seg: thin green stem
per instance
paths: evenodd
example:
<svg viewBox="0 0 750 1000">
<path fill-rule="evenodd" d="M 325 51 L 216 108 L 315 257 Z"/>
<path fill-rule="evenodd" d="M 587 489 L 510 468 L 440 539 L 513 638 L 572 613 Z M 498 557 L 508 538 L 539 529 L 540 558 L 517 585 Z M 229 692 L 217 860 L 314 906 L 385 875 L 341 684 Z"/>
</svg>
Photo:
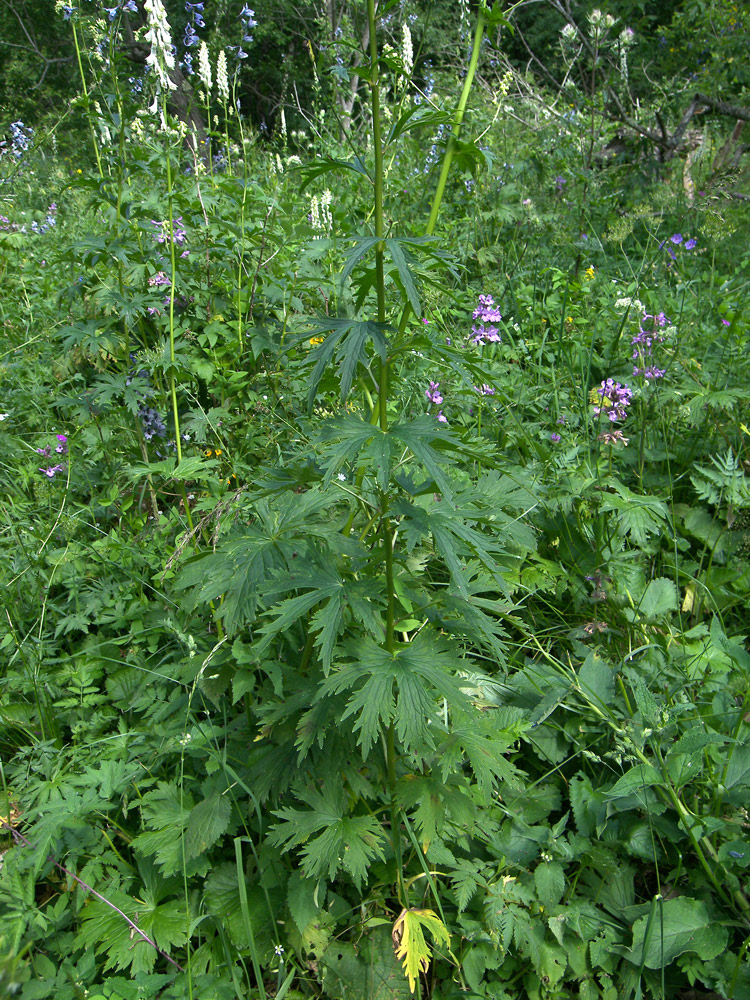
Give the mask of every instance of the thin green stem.
<svg viewBox="0 0 750 1000">
<path fill-rule="evenodd" d="M 98 169 L 100 177 L 103 177 L 103 169 L 95 131 L 89 113 L 89 109 L 90 99 L 83 66 L 80 46 L 77 32 L 75 22 L 71 20 L 74 44 L 86 109 L 87 119 L 91 133 L 93 146 Z"/>
<path fill-rule="evenodd" d="M 375 167 L 374 176 L 374 217 L 375 235 L 381 242 L 385 234 L 383 203 L 384 199 L 384 165 L 379 83 L 379 64 L 376 27 L 375 0 L 368 0 L 369 41 L 370 51 L 370 80 L 372 107 Z M 391 834 L 401 902 L 407 905 L 407 894 L 404 882 L 401 834 L 401 812 L 396 793 L 397 777 L 396 765 L 397 761 L 394 727 L 391 723 L 385 734 L 385 756 L 390 803 Z M 393 561 L 393 526 L 388 512 L 389 498 L 385 492 L 381 500 L 380 542 L 384 556 L 387 604 L 384 645 L 387 651 L 393 655 L 396 646 L 394 628 L 395 591 Z M 388 370 L 389 360 L 387 355 L 380 360 L 377 411 L 380 430 L 385 433 L 388 429 L 387 397 L 388 393 Z M 376 267 L 377 321 L 384 324 L 386 317 L 386 307 L 384 269 L 384 245 L 379 241 L 375 249 Z"/>
</svg>

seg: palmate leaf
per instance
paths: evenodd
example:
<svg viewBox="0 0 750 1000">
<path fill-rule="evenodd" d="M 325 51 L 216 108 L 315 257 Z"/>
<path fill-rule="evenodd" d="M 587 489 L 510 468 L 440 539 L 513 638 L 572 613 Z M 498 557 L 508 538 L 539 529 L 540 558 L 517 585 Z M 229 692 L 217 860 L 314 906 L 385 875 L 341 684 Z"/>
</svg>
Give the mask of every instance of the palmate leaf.
<svg viewBox="0 0 750 1000">
<path fill-rule="evenodd" d="M 462 662 L 445 640 L 422 632 L 410 643 L 400 645 L 392 654 L 369 637 L 349 646 L 348 651 L 353 658 L 324 681 L 318 692 L 318 698 L 353 689 L 342 720 L 356 714 L 354 728 L 359 734 L 358 742 L 365 758 L 384 729 L 394 723 L 398 737 L 408 752 L 423 752 L 432 745 L 433 738 L 428 723 L 435 714 L 438 699 L 446 699 L 451 706 L 468 708 L 469 703 L 454 675 L 462 666 Z"/>
<path fill-rule="evenodd" d="M 285 851 L 304 844 L 302 868 L 308 877 L 333 879 L 341 868 L 348 872 L 359 888 L 366 876 L 368 867 L 375 858 L 383 858 L 384 835 L 381 826 L 373 816 L 348 816 L 347 799 L 342 783 L 329 783 L 323 790 L 309 789 L 298 793 L 298 798 L 309 806 L 309 811 L 287 807 L 273 813 L 282 821 L 270 831 L 269 842 Z"/>
<path fill-rule="evenodd" d="M 431 535 L 436 549 L 443 558 L 450 572 L 452 582 L 463 598 L 468 599 L 469 593 L 464 556 L 477 556 L 486 569 L 499 579 L 499 568 L 491 553 L 503 550 L 495 539 L 481 533 L 471 526 L 468 520 L 475 513 L 470 509 L 456 509 L 446 501 L 434 505 L 428 510 L 403 500 L 394 504 L 394 512 L 401 516 L 400 528 L 406 537 L 410 550 L 426 536 Z"/>
<path fill-rule="evenodd" d="M 379 426 L 371 423 L 358 414 L 349 414 L 327 422 L 321 429 L 319 437 L 324 446 L 325 477 L 324 485 L 328 484 L 344 463 L 354 463 L 365 464 L 375 472 L 380 488 L 385 492 L 389 483 L 393 452 L 398 445 L 391 434 L 382 431 Z"/>
<path fill-rule="evenodd" d="M 617 532 L 623 535 L 629 535 L 637 546 L 646 546 L 650 535 L 659 534 L 668 527 L 668 511 L 665 503 L 654 497 L 634 493 L 617 480 L 609 479 L 606 484 L 613 492 L 604 493 L 600 509 L 605 512 L 611 511 L 616 513 Z"/>
<path fill-rule="evenodd" d="M 406 447 L 424 467 L 434 481 L 437 487 L 446 499 L 450 500 L 453 492 L 451 485 L 443 470 L 452 460 L 445 452 L 455 450 L 460 446 L 459 439 L 431 416 L 423 415 L 410 421 L 393 425 L 389 432 L 396 438 L 403 443 Z"/>
<path fill-rule="evenodd" d="M 403 961 L 403 967 L 409 982 L 410 989 L 414 992 L 420 973 L 427 973 L 432 952 L 423 936 L 426 929 L 437 945 L 450 949 L 450 935 L 445 925 L 433 910 L 412 908 L 401 912 L 394 925 L 393 938 L 396 945 L 396 957 Z"/>
<path fill-rule="evenodd" d="M 491 713 L 484 713 L 472 708 L 469 712 L 457 713 L 453 724 L 448 732 L 442 734 L 438 743 L 439 765 L 444 780 L 467 760 L 473 772 L 481 794 L 487 799 L 491 798 L 494 783 L 498 780 L 506 781 L 511 787 L 517 787 L 520 775 L 518 770 L 505 756 L 517 738 L 518 725 L 514 723 L 513 732 L 507 733 L 499 728 Z"/>
<path fill-rule="evenodd" d="M 348 170 L 368 178 L 369 174 L 365 165 L 359 157 L 355 157 L 351 160 L 347 161 L 331 157 L 325 157 L 320 160 L 302 169 L 304 178 L 300 190 L 302 190 L 314 180 L 327 173 L 344 171 Z"/>
<path fill-rule="evenodd" d="M 339 366 L 341 401 L 345 402 L 352 385 L 358 364 L 367 359 L 366 344 L 372 341 L 376 354 L 384 361 L 387 349 L 386 334 L 389 325 L 372 321 L 361 321 L 349 318 L 335 318 L 321 317 L 320 321 L 291 342 L 293 346 L 305 340 L 322 336 L 324 340 L 310 351 L 308 359 L 315 364 L 310 380 L 308 392 L 308 412 L 311 413 L 319 384 L 325 370 L 335 356 Z"/>
<path fill-rule="evenodd" d="M 452 775 L 445 781 L 435 771 L 423 775 L 407 774 L 399 782 L 396 795 L 403 809 L 414 810 L 412 818 L 417 828 L 422 848 L 425 854 L 434 840 L 442 836 L 446 822 L 452 823 L 464 833 L 469 834 L 476 820 L 476 811 L 467 779 L 461 775 Z"/>
<path fill-rule="evenodd" d="M 276 636 L 286 631 L 297 621 L 317 607 L 306 625 L 310 632 L 316 634 L 315 645 L 320 651 L 324 671 L 326 675 L 330 669 L 335 644 L 344 627 L 346 612 L 351 603 L 352 612 L 369 627 L 378 622 L 377 607 L 372 601 L 372 589 L 362 582 L 344 578 L 335 566 L 311 550 L 308 555 L 308 565 L 295 564 L 294 571 L 278 576 L 272 580 L 266 590 L 266 596 L 293 589 L 306 591 L 274 604 L 266 613 L 267 623 L 258 631 L 259 637 L 254 646 L 254 652 L 260 653 L 267 649 Z"/>
<path fill-rule="evenodd" d="M 276 496 L 272 504 L 265 500 L 257 500 L 249 509 L 250 516 L 254 516 L 255 523 L 222 540 L 213 551 L 187 560 L 178 577 L 176 587 L 181 590 L 193 589 L 186 602 L 190 608 L 223 598 L 221 605 L 215 613 L 223 619 L 225 631 L 231 636 L 256 618 L 261 587 L 264 582 L 306 554 L 311 538 L 336 536 L 335 525 L 329 522 L 323 523 L 312 515 L 331 506 L 332 495 L 316 486 L 302 493 Z"/>
</svg>

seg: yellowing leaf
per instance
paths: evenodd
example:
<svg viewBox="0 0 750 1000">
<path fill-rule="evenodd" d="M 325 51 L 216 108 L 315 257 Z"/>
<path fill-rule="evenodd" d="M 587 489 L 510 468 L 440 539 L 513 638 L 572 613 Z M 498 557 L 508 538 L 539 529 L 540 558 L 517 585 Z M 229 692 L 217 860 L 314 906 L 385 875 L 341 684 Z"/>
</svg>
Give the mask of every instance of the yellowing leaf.
<svg viewBox="0 0 750 1000">
<path fill-rule="evenodd" d="M 432 953 L 424 937 L 424 929 L 428 930 L 434 941 L 439 945 L 450 946 L 450 938 L 448 930 L 433 910 L 411 908 L 401 912 L 394 925 L 392 935 L 397 958 L 403 961 L 403 967 L 409 982 L 410 990 L 414 992 L 419 973 L 427 973 Z"/>
</svg>

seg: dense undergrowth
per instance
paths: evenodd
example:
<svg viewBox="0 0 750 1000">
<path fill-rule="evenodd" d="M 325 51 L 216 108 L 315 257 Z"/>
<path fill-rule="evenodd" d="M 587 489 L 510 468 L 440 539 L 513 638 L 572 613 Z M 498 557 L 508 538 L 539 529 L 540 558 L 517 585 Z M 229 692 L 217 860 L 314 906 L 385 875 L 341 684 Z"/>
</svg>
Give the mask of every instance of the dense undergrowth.
<svg viewBox="0 0 750 1000">
<path fill-rule="evenodd" d="M 470 97 L 474 60 L 457 88 L 415 102 L 407 51 L 380 47 L 357 64 L 371 97 L 362 127 L 343 135 L 320 115 L 304 130 L 263 143 L 214 92 L 210 154 L 192 154 L 159 93 L 150 113 L 136 107 L 113 54 L 87 107 L 96 157 L 68 163 L 18 129 L 2 165 L 2 561 L 0 989 L 28 998 L 407 998 L 749 998 L 750 655 L 746 647 L 750 560 L 747 222 L 711 170 L 712 133 L 686 184 L 680 158 L 650 174 L 647 161 L 596 158 L 615 129 L 600 122 L 595 98 L 560 107 L 514 75 L 487 70 Z M 474 55 L 485 25 L 500 18 L 480 12 Z M 371 5 L 373 47 L 383 30 Z"/>
</svg>

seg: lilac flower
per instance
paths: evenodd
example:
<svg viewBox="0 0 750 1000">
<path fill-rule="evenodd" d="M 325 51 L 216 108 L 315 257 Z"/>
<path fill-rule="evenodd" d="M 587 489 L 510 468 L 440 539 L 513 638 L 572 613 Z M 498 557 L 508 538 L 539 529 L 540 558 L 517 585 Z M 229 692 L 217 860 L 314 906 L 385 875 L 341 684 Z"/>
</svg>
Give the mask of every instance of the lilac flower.
<svg viewBox="0 0 750 1000">
<path fill-rule="evenodd" d="M 157 274 L 149 278 L 148 281 L 149 286 L 156 287 L 169 286 L 171 283 L 169 278 L 164 271 L 159 271 Z"/>
<path fill-rule="evenodd" d="M 697 244 L 696 239 L 690 237 L 684 245 L 686 250 L 692 250 Z"/>
<path fill-rule="evenodd" d="M 185 27 L 183 41 L 184 47 L 189 48 L 195 46 L 200 41 L 192 23 L 188 22 Z"/>
<path fill-rule="evenodd" d="M 484 383 L 481 387 L 474 386 L 474 391 L 481 395 L 486 396 L 490 396 L 495 395 L 495 389 L 490 386 Z"/>
<path fill-rule="evenodd" d="M 40 448 L 35 449 L 36 453 L 45 457 L 50 457 L 51 453 L 50 447 L 46 447 Z"/>
<path fill-rule="evenodd" d="M 633 370 L 633 377 L 642 377 L 647 381 L 663 378 L 667 371 L 654 366 L 650 366 L 645 368 L 640 368 L 636 366 Z"/>
<path fill-rule="evenodd" d="M 632 391 L 627 385 L 615 382 L 610 378 L 601 382 L 600 387 L 591 391 L 591 399 L 594 404 L 594 414 L 598 416 L 603 413 L 613 422 L 627 418 L 627 409 L 632 400 Z"/>
<path fill-rule="evenodd" d="M 73 7 L 68 5 L 63 5 L 62 9 L 63 19 L 69 21 L 71 18 L 73 11 Z"/>
<path fill-rule="evenodd" d="M 61 454 L 66 454 L 68 449 L 67 440 L 67 436 L 63 434 L 59 434 L 55 436 L 58 442 L 58 443 L 55 449 L 56 453 Z"/>
<path fill-rule="evenodd" d="M 557 418 L 557 423 L 560 424 L 565 424 L 566 422 L 566 418 L 563 414 Z"/>
<path fill-rule="evenodd" d="M 556 432 L 552 432 L 551 434 L 550 432 L 550 439 L 553 443 L 557 443 L 560 442 L 561 438 L 560 434 Z"/>
<path fill-rule="evenodd" d="M 444 423 L 447 424 L 448 422 L 447 418 L 445 416 L 442 412 L 442 410 L 438 412 L 437 417 L 438 422 Z"/>
<path fill-rule="evenodd" d="M 567 182 L 565 178 L 559 175 L 555 179 L 556 188 L 558 192 L 562 192 L 563 188 Z"/>
<path fill-rule="evenodd" d="M 727 326 L 731 326 L 731 322 L 729 320 L 723 319 L 721 321 L 723 325 Z"/>
<path fill-rule="evenodd" d="M 482 345 L 486 342 L 500 342 L 501 340 L 498 329 L 494 324 L 502 319 L 501 313 L 495 305 L 493 297 L 489 295 L 480 295 L 478 304 L 473 313 L 473 319 L 479 322 L 472 325 L 472 343 Z"/>
<path fill-rule="evenodd" d="M 138 8 L 135 0 L 127 0 L 123 5 L 122 10 L 132 13 L 138 13 Z"/>
<path fill-rule="evenodd" d="M 670 237 L 671 242 L 676 245 L 682 244 L 683 240 L 682 234 L 676 233 Z"/>
<path fill-rule="evenodd" d="M 430 387 L 425 392 L 426 398 L 432 403 L 439 406 L 443 401 L 443 397 L 439 390 L 439 382 L 430 381 Z"/>
<path fill-rule="evenodd" d="M 63 471 L 64 466 L 60 464 L 46 468 L 42 468 L 40 467 L 38 471 L 44 473 L 47 477 L 51 479 L 55 476 L 57 472 Z"/>
</svg>

